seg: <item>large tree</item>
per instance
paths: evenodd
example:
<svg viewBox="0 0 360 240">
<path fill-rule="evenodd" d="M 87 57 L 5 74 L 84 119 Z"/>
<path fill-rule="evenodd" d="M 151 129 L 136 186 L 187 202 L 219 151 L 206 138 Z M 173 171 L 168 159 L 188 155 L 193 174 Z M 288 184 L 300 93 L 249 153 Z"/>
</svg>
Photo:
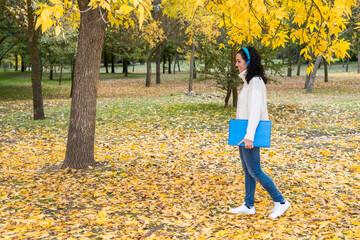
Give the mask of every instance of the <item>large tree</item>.
<svg viewBox="0 0 360 240">
<path fill-rule="evenodd" d="M 56 19 L 61 19 L 65 16 L 71 16 L 73 20 L 80 19 L 78 45 L 75 62 L 74 77 L 74 84 L 72 98 L 70 119 L 65 159 L 61 168 L 68 168 L 82 169 L 96 165 L 94 154 L 94 147 L 95 125 L 97 94 L 97 87 L 99 76 L 102 49 L 104 41 L 105 29 L 108 19 L 114 24 L 122 24 L 125 20 L 124 16 L 134 10 L 137 5 L 139 9 L 140 26 L 144 17 L 144 9 L 148 6 L 144 0 L 141 4 L 138 2 L 132 6 L 125 4 L 121 1 L 112 1 L 111 5 L 106 1 L 78 0 L 76 5 L 71 1 L 56 2 L 51 5 L 43 4 L 41 10 L 41 16 L 36 26 L 42 26 L 43 32 L 53 26 L 57 34 L 61 34 L 61 27 L 60 22 Z M 74 27 L 78 23 L 75 20 Z M 69 13 L 67 9 L 71 9 Z M 80 11 L 72 11 L 78 9 Z"/>
</svg>

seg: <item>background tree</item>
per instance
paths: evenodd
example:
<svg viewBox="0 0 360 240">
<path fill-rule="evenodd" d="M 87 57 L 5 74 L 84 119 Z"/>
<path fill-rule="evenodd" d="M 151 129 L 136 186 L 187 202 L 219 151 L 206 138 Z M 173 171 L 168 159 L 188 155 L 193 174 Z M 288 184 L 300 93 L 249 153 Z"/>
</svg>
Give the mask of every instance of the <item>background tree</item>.
<svg viewBox="0 0 360 240">
<path fill-rule="evenodd" d="M 12 18 L 18 25 L 18 27 L 22 29 L 22 31 L 27 33 L 27 39 L 30 59 L 31 65 L 31 77 L 33 96 L 33 116 L 34 120 L 44 119 L 45 117 L 43 103 L 41 80 L 41 76 L 42 71 L 41 66 L 41 61 L 38 46 L 38 39 L 40 32 L 35 26 L 38 15 L 35 12 L 35 8 L 36 2 L 32 0 L 23 1 L 21 0 L 1 0 L 0 4 L 3 8 Z"/>
</svg>

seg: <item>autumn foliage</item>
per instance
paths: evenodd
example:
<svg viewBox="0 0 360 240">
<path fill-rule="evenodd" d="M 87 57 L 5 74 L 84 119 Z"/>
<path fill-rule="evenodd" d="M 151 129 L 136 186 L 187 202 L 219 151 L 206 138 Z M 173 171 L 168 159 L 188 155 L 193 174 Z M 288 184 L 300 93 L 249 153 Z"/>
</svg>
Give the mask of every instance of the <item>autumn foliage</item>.
<svg viewBox="0 0 360 240">
<path fill-rule="evenodd" d="M 231 215 L 227 210 L 243 202 L 244 181 L 237 149 L 227 145 L 227 121 L 235 116 L 234 109 L 222 108 L 222 100 L 211 83 L 194 86 L 204 95 L 186 96 L 181 89 L 186 89 L 186 83 L 179 81 L 166 82 L 155 91 L 149 91 L 140 98 L 133 98 L 132 92 L 147 91 L 139 80 L 133 80 L 124 88 L 114 80 L 103 81 L 100 85 L 95 143 L 95 155 L 103 167 L 86 170 L 59 170 L 55 167 L 62 162 L 65 154 L 66 135 L 70 106 L 70 100 L 44 100 L 49 115 L 45 121 L 31 121 L 31 101 L 1 102 L 0 164 L 1 168 L 0 183 L 0 236 L 4 239 L 341 239 L 357 239 L 360 234 L 359 209 L 360 181 L 359 108 L 359 80 L 350 76 L 334 76 L 329 84 L 322 83 L 315 87 L 316 95 L 305 95 L 302 91 L 303 81 L 295 78 L 285 78 L 268 85 L 269 112 L 273 125 L 272 148 L 262 150 L 263 168 L 275 181 L 292 206 L 280 220 L 271 220 L 267 217 L 272 208 L 272 202 L 266 191 L 259 186 L 255 197 L 257 209 L 256 216 Z M 156 96 L 164 90 L 166 95 Z M 122 93 L 121 99 L 115 97 Z"/>
</svg>

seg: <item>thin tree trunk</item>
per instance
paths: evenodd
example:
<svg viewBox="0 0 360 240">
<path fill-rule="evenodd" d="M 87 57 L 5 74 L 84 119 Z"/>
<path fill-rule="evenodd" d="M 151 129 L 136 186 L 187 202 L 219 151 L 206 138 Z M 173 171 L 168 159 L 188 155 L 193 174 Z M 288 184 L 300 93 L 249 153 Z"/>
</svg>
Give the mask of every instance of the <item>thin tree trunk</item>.
<svg viewBox="0 0 360 240">
<path fill-rule="evenodd" d="M 61 63 L 60 68 L 60 74 L 59 81 L 59 85 L 61 85 L 62 81 L 62 76 L 63 66 Z"/>
<path fill-rule="evenodd" d="M 301 64 L 301 55 L 299 51 L 299 53 L 297 65 L 297 76 L 300 76 Z"/>
<path fill-rule="evenodd" d="M 315 80 L 316 74 L 317 71 L 320 65 L 322 59 L 322 55 L 321 55 L 319 56 L 318 56 L 315 62 L 314 68 L 312 73 L 311 74 L 311 75 L 308 86 L 307 85 L 306 93 L 310 93 L 312 92 L 312 88 Z"/>
<path fill-rule="evenodd" d="M 71 61 L 71 87 L 70 98 L 72 98 L 74 86 L 74 76 L 75 64 L 75 60 L 74 57 Z"/>
<path fill-rule="evenodd" d="M 311 72 L 310 74 L 307 74 L 307 70 L 306 72 L 306 79 L 304 89 L 307 89 L 309 83 L 310 77 Z M 312 62 L 310 59 L 308 62 L 308 67 L 310 67 Z"/>
<path fill-rule="evenodd" d="M 238 99 L 238 94 L 237 87 L 235 84 L 234 86 L 236 77 L 237 79 L 236 72 L 236 53 L 237 55 L 236 47 L 234 44 L 231 49 L 231 76 L 232 74 L 231 79 L 232 77 L 231 81 L 233 85 L 232 87 L 233 97 L 233 107 L 235 108 L 237 107 Z"/>
<path fill-rule="evenodd" d="M 33 113 L 34 120 L 44 119 L 45 117 L 43 103 L 42 91 L 41 80 L 41 65 L 38 47 L 38 42 L 37 44 L 39 33 L 39 29 L 35 31 L 35 26 L 34 11 L 33 7 L 32 0 L 28 0 L 27 3 L 28 25 L 28 36 L 29 52 L 31 64 L 31 76 L 33 96 L 33 101 L 34 115 Z"/>
<path fill-rule="evenodd" d="M 156 84 L 161 84 L 161 50 L 162 52 L 161 46 L 160 46 L 157 51 L 156 54 Z"/>
<path fill-rule="evenodd" d="M 171 64 L 172 60 L 171 62 L 171 56 L 169 56 L 168 59 L 168 73 L 171 74 L 172 73 L 171 70 Z"/>
<path fill-rule="evenodd" d="M 180 62 L 178 57 L 177 59 L 178 69 L 179 73 L 181 69 L 180 68 Z"/>
<path fill-rule="evenodd" d="M 328 78 L 328 64 L 325 58 L 323 58 L 324 70 L 324 82 L 328 82 L 329 81 Z"/>
<path fill-rule="evenodd" d="M 346 72 L 348 72 L 349 66 L 349 64 L 350 58 L 347 58 Z"/>
<path fill-rule="evenodd" d="M 291 54 L 289 54 L 288 57 L 288 61 L 287 61 L 288 63 L 288 67 L 287 76 L 290 77 L 292 76 L 292 67 Z"/>
<path fill-rule="evenodd" d="M 228 107 L 229 103 L 229 100 L 231 96 L 232 90 L 229 84 L 227 87 L 227 92 L 225 98 L 225 107 L 224 105 L 225 108 Z"/>
<path fill-rule="evenodd" d="M 176 52 L 174 58 L 173 70 L 173 74 L 177 73 L 175 72 L 176 68 L 177 54 Z"/>
<path fill-rule="evenodd" d="M 108 59 L 107 54 L 106 47 L 104 47 L 104 55 L 103 53 L 104 59 L 104 66 L 107 74 L 108 72 L 109 74 L 108 67 Z"/>
<path fill-rule="evenodd" d="M 80 14 L 80 25 L 78 41 L 78 47 L 75 61 L 74 78 L 74 87 L 71 105 L 70 121 L 69 125 L 68 136 L 65 159 L 61 169 L 68 168 L 83 169 L 96 164 L 94 157 L 94 145 L 95 125 L 97 94 L 97 86 L 99 79 L 101 60 L 101 56 L 105 32 L 106 23 L 101 20 L 100 12 L 98 8 L 88 11 L 84 11 L 88 8 L 89 0 L 78 0 L 79 7 L 82 12 Z"/>
<path fill-rule="evenodd" d="M 133 59 L 132 64 L 132 72 L 134 72 L 135 62 Z"/>
<path fill-rule="evenodd" d="M 53 80 L 53 77 L 54 67 L 52 63 L 50 63 L 50 74 L 49 79 L 52 80 Z"/>
<path fill-rule="evenodd" d="M 115 57 L 113 53 L 111 51 L 111 73 L 115 73 Z"/>
<path fill-rule="evenodd" d="M 193 43 L 192 46 L 191 56 L 190 67 L 190 73 L 189 86 L 188 91 L 190 94 L 193 90 L 192 86 L 193 87 L 194 71 L 194 61 L 195 47 L 195 43 Z"/>
<path fill-rule="evenodd" d="M 15 71 L 18 71 L 18 55 L 16 52 L 15 57 Z"/>
<path fill-rule="evenodd" d="M 128 75 L 128 64 L 129 62 L 127 58 L 124 58 L 123 61 L 123 72 L 127 78 Z"/>
<path fill-rule="evenodd" d="M 166 58 L 164 55 L 163 60 L 163 74 L 165 74 L 166 66 Z"/>
<path fill-rule="evenodd" d="M 26 70 L 25 61 L 24 63 L 24 58 L 25 57 L 21 56 L 21 72 L 24 72 Z"/>
<path fill-rule="evenodd" d="M 151 57 L 150 53 L 149 44 L 147 46 L 147 70 L 146 81 L 146 85 L 144 86 L 149 87 L 150 87 L 151 83 Z"/>
</svg>

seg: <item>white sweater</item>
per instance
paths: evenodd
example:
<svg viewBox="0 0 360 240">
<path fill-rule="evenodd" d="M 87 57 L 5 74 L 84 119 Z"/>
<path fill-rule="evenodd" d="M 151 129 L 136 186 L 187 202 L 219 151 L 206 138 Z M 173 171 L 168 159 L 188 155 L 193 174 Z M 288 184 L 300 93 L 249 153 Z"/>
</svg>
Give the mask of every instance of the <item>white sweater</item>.
<svg viewBox="0 0 360 240">
<path fill-rule="evenodd" d="M 255 132 L 260 120 L 269 120 L 268 115 L 267 105 L 266 98 L 266 89 L 264 81 L 259 77 L 253 77 L 249 84 L 245 79 L 246 74 L 246 70 L 239 74 L 239 77 L 243 79 L 244 83 L 243 87 L 238 97 L 237 109 L 236 116 L 237 119 L 244 119 L 248 120 L 247 132 L 244 138 L 248 140 L 254 141 Z"/>
</svg>

